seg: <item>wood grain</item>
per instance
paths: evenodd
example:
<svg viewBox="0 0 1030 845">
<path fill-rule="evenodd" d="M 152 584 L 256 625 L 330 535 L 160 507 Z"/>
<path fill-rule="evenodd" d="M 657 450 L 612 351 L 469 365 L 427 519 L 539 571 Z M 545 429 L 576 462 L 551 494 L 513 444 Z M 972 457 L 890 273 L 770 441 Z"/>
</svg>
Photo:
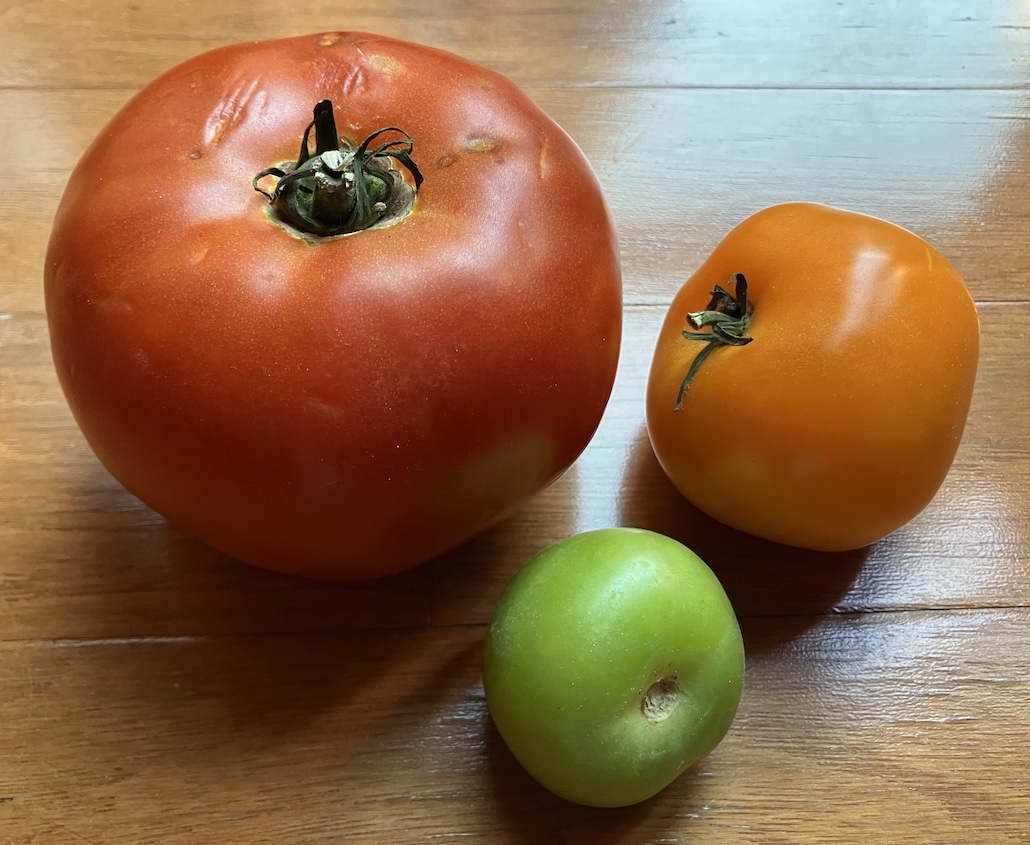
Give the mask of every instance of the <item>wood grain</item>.
<svg viewBox="0 0 1030 845">
<path fill-rule="evenodd" d="M 1030 127 L 1024 113 L 1024 93 L 1011 91 L 887 91 L 632 89 L 575 91 L 528 88 L 528 93 L 581 144 L 598 174 L 619 229 L 627 304 L 662 304 L 734 224 L 769 204 L 800 199 L 823 202 L 885 217 L 929 239 L 955 265 L 979 300 L 1009 301 L 1030 299 L 1030 279 L 1006 248 L 1030 230 L 1030 212 L 1020 198 L 1030 191 Z M 0 196 L 0 213 L 21 219 L 23 227 L 0 230 L 0 248 L 14 259 L 0 267 L 0 309 L 9 313 L 43 308 L 38 280 L 51 218 L 69 170 L 92 138 L 129 98 L 133 91 L 44 91 L 0 89 L 0 110 L 18 130 L 0 134 L 0 155 L 13 162 L 31 159 L 34 164 L 19 176 L 25 200 Z M 747 125 L 734 125 L 747 114 Z"/>
<path fill-rule="evenodd" d="M 482 631 L 464 627 L 350 636 L 189 637 L 160 640 L 22 643 L 0 647 L 3 722 L 19 728 L 0 737 L 0 820 L 10 841 L 142 843 L 425 842 L 598 843 L 676 841 L 849 844 L 877 830 L 892 842 L 1026 842 L 1025 761 L 1016 751 L 1030 730 L 1030 677 L 1024 657 L 1030 645 L 1030 615 L 1024 610 L 917 612 L 812 618 L 801 632 L 790 620 L 745 620 L 750 662 L 739 718 L 719 749 L 654 800 L 632 808 L 602 812 L 569 805 L 535 785 L 508 756 L 486 714 L 477 668 Z"/>
<path fill-rule="evenodd" d="M 642 3 L 357 1 L 349 5 L 311 0 L 300 14 L 278 2 L 14 0 L 0 6 L 0 161 L 8 178 L 0 195 L 0 673 L 0 843 L 276 843 L 757 843 L 1030 843 L 1030 398 L 1030 275 L 1025 244 L 1030 224 L 1030 54 L 1025 3 L 912 3 L 648 0 Z M 414 572 L 361 585 L 325 585 L 258 571 L 222 557 L 167 524 L 120 487 L 96 461 L 73 422 L 52 370 L 40 281 L 49 225 L 70 169 L 99 129 L 151 77 L 196 53 L 236 41 L 340 28 L 367 29 L 450 49 L 512 77 L 579 142 L 598 172 L 619 229 L 625 278 L 626 334 L 617 385 L 599 432 L 572 470 L 507 522 Z M 956 464 L 935 501 L 905 529 L 858 553 L 825 556 L 766 543 L 720 526 L 687 505 L 660 473 L 643 429 L 643 391 L 659 323 L 676 289 L 735 222 L 768 204 L 793 199 L 819 200 L 886 217 L 931 240 L 962 272 L 979 304 L 984 343 L 973 406 Z M 661 530 L 695 547 L 723 580 L 744 628 L 748 665 L 741 711 L 725 743 L 664 793 L 638 807 L 597 812 L 561 801 L 534 784 L 504 748 L 485 711 L 479 669 L 486 620 L 506 581 L 534 552 L 572 532 L 618 524 Z"/>
<path fill-rule="evenodd" d="M 158 73 L 194 54 L 240 40 L 280 37 L 334 29 L 378 32 L 455 51 L 524 83 L 558 87 L 637 86 L 890 89 L 1026 88 L 1027 47 L 1025 7 L 1015 0 L 995 0 L 988 9 L 965 0 L 940 0 L 932 4 L 875 4 L 858 0 L 814 6 L 804 0 L 741 0 L 731 5 L 660 0 L 643 3 L 551 3 L 544 0 L 427 4 L 406 0 L 354 0 L 343 13 L 333 0 L 309 0 L 302 15 L 292 14 L 274 0 L 212 4 L 147 0 L 118 4 L 102 0 L 12 0 L 3 16 L 0 80 L 17 87 L 70 88 L 139 87 Z"/>
</svg>

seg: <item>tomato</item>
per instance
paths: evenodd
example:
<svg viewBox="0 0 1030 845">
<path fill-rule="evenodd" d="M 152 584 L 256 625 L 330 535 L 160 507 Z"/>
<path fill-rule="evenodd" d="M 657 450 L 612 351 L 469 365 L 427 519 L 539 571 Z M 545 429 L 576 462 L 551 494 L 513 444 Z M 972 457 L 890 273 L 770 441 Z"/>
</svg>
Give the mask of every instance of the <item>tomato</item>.
<svg viewBox="0 0 1030 845">
<path fill-rule="evenodd" d="M 182 528 L 233 557 L 267 568 L 325 578 L 366 578 L 398 572 L 434 557 L 505 517 L 567 469 L 592 437 L 613 386 L 621 334 L 621 279 L 615 234 L 597 179 L 576 144 L 508 79 L 448 53 L 375 35 L 340 32 L 232 46 L 199 56 L 167 72 L 139 92 L 96 138 L 72 173 L 56 217 L 46 260 L 45 290 L 54 361 L 66 398 L 87 440 L 111 473 L 147 504 Z"/>
<path fill-rule="evenodd" d="M 669 537 L 640 529 L 612 528 L 572 535 L 539 553 L 510 580 L 496 605 L 485 642 L 483 680 L 486 703 L 504 741 L 526 770 L 545 787 L 572 801 L 593 806 L 624 806 L 651 798 L 720 743 L 732 724 L 741 697 L 745 666 L 743 642 L 735 613 L 717 577 L 695 553 Z"/>
<path fill-rule="evenodd" d="M 730 526 L 775 541 L 816 550 L 839 551 L 864 547 L 906 524 L 931 501 L 953 462 L 970 406 L 978 359 L 979 325 L 975 305 L 962 279 L 942 255 L 915 234 L 882 220 L 817 204 L 791 203 L 765 209 L 736 226 L 676 295 L 657 339 L 647 389 L 647 427 L 656 456 L 675 486 L 699 509 Z"/>
</svg>

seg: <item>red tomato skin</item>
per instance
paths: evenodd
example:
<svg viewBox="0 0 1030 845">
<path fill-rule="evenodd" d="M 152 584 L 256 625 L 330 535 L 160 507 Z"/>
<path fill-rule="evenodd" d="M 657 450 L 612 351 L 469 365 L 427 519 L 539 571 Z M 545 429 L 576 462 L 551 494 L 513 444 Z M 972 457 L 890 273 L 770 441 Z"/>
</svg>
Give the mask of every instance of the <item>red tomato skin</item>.
<svg viewBox="0 0 1030 845">
<path fill-rule="evenodd" d="M 938 491 L 956 455 L 970 407 L 978 360 L 979 324 L 974 301 L 959 274 L 937 250 L 912 233 L 880 219 L 812 203 L 787 203 L 762 210 L 735 227 L 677 293 L 659 334 L 647 387 L 647 426 L 657 458 L 674 485 L 702 511 L 732 527 L 785 544 L 827 552 L 862 548 L 900 528 L 922 511 Z M 680 385 L 702 343 L 682 338 L 687 313 L 705 308 L 715 285 L 724 285 L 738 271 L 746 276 L 752 312 L 747 346 L 719 348 L 703 363 L 684 396 L 682 409 L 673 411 Z"/>
<path fill-rule="evenodd" d="M 135 96 L 97 137 L 74 170 L 57 214 L 46 259 L 45 293 L 55 367 L 72 411 L 90 445 L 110 472 L 145 503 L 190 533 L 235 558 L 266 568 L 328 579 L 361 579 L 396 573 L 431 559 L 504 518 L 567 469 L 591 439 L 611 392 L 621 337 L 621 280 L 616 236 L 596 177 L 576 144 L 507 79 L 446 52 L 370 34 L 340 32 L 232 46 L 199 56 L 165 73 Z M 294 159 L 315 101 L 332 98 L 340 133 L 356 141 L 385 126 L 400 126 L 415 139 L 414 157 L 426 177 L 411 215 L 395 226 L 313 244 L 289 235 L 272 222 L 250 180 L 265 167 Z"/>
</svg>

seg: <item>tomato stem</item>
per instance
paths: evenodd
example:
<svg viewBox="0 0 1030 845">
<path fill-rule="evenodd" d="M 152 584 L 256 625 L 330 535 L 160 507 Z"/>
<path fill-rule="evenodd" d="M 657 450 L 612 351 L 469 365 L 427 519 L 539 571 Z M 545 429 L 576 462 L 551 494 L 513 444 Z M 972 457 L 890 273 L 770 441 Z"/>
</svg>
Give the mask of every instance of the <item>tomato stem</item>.
<svg viewBox="0 0 1030 845">
<path fill-rule="evenodd" d="M 683 337 L 689 340 L 700 341 L 707 344 L 694 358 L 678 392 L 674 412 L 681 409 L 687 389 L 703 363 L 718 348 L 725 346 L 744 346 L 754 339 L 746 335 L 751 317 L 751 309 L 747 300 L 747 281 L 743 274 L 735 272 L 727 284 L 734 285 L 735 295 L 720 285 L 710 292 L 711 300 L 704 310 L 687 313 L 687 322 L 695 331 L 710 326 L 710 332 L 682 331 Z"/>
<path fill-rule="evenodd" d="M 406 216 L 424 179 L 412 158 L 414 140 L 398 127 L 386 127 L 371 134 L 356 148 L 338 135 L 331 100 L 322 100 L 314 106 L 312 121 L 304 131 L 297 160 L 266 168 L 252 179 L 253 188 L 267 197 L 278 221 L 302 236 L 330 237 L 354 233 Z M 391 161 L 399 162 L 412 176 L 414 188 L 409 187 L 398 170 L 390 166 Z M 373 145 L 381 137 L 393 131 L 403 136 Z M 270 177 L 278 180 L 270 191 L 261 185 Z M 315 134 L 315 151 L 311 152 L 309 144 L 312 128 Z"/>
<path fill-rule="evenodd" d="M 340 148 L 340 142 L 337 130 L 331 100 L 325 99 L 318 102 L 313 109 L 316 149 L 315 154 L 320 155 L 331 150 Z M 301 153 L 302 157 L 307 151 L 307 132 L 305 136 Z M 298 167 L 303 164 L 307 157 L 298 161 Z"/>
</svg>

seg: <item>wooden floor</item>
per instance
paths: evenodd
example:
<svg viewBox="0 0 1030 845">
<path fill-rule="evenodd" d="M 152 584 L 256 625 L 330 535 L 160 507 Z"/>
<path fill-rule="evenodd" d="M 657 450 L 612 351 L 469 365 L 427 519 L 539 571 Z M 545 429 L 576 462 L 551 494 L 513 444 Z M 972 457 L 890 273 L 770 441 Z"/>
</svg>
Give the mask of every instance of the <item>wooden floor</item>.
<svg viewBox="0 0 1030 845">
<path fill-rule="evenodd" d="M 25 0 L 0 2 L 0 344 L 0 843 L 313 845 L 317 843 L 856 843 L 1030 843 L 1030 212 L 1030 7 L 1016 1 L 739 0 L 372 2 Z M 49 226 L 70 169 L 92 137 L 132 93 L 161 71 L 199 52 L 231 42 L 339 28 L 369 30 L 444 47 L 511 76 L 580 143 L 600 175 L 621 233 L 627 331 L 617 388 L 596 438 L 571 472 L 509 521 L 449 556 L 406 575 L 357 587 L 329 586 L 262 573 L 223 558 L 167 525 L 114 482 L 93 457 L 70 417 L 51 366 L 40 273 Z M 794 198 L 826 202 L 892 219 L 932 241 L 964 275 L 978 302 L 983 332 L 981 363 L 971 415 L 957 462 L 935 502 L 908 527 L 861 553 L 834 556 L 790 551 L 722 529 L 691 509 L 661 476 L 642 429 L 645 374 L 664 308 L 681 282 L 737 221 L 769 204 Z M 479 676 L 485 623 L 504 582 L 534 551 L 574 531 L 615 524 L 653 527 L 694 545 L 724 581 L 745 631 L 749 669 L 739 716 L 723 745 L 659 797 L 630 809 L 599 811 L 570 805 L 541 790 L 513 761 L 488 719 Z"/>
</svg>

